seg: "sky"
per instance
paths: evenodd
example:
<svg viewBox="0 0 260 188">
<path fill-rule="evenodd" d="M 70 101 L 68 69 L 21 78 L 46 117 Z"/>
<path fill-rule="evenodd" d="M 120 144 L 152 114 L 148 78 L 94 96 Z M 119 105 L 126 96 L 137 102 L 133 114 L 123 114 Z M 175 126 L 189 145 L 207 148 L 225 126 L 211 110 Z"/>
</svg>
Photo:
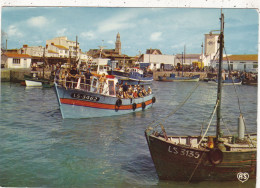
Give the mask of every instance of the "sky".
<svg viewBox="0 0 260 188">
<path fill-rule="evenodd" d="M 147 49 L 160 49 L 162 53 L 170 55 L 184 53 L 184 45 L 187 54 L 197 53 L 201 53 L 201 44 L 204 43 L 204 35 L 211 31 L 220 29 L 220 9 L 198 8 L 128 8 L 94 7 L 2 7 L 1 31 L 6 34 L 3 38 L 2 42 L 6 43 L 4 37 L 7 36 L 8 41 L 7 45 L 9 49 L 21 48 L 25 44 L 32 46 L 46 46 L 46 40 L 61 36 L 67 36 L 69 40 L 76 41 L 76 36 L 78 36 L 78 41 L 83 52 L 93 49 L 98 49 L 98 46 L 105 46 L 105 49 L 115 49 L 116 34 L 120 32 L 122 53 L 131 56 L 145 53 Z M 225 48 L 227 54 L 257 54 L 258 50 L 258 12 L 253 9 L 222 9 L 225 17 Z"/>
</svg>

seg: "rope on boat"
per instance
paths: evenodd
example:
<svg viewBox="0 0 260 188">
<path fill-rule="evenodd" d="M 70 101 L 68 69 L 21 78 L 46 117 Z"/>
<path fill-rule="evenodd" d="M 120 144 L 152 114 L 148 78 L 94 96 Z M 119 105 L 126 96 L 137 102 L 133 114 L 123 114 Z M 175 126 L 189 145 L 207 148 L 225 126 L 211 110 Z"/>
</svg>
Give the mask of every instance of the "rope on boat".
<svg viewBox="0 0 260 188">
<path fill-rule="evenodd" d="M 186 182 L 189 183 L 190 182 L 192 178 L 200 163 L 202 162 L 203 156 L 205 154 L 205 150 L 202 154 L 200 159 L 192 173 L 188 181 Z"/>
<path fill-rule="evenodd" d="M 206 130 L 199 142 L 198 145 L 199 146 L 207 133 L 210 126 L 215 113 L 219 103 L 219 100 L 217 100 L 217 102 L 215 106 L 214 110 L 211 115 L 211 119 L 210 120 Z"/>
<path fill-rule="evenodd" d="M 238 102 L 239 111 L 241 115 L 243 114 L 241 109 L 239 96 L 238 95 L 236 87 L 234 83 L 233 77 L 231 77 L 233 85 L 236 95 Z M 242 117 L 245 128 L 245 132 L 249 135 L 249 133 L 248 133 L 246 125 L 244 118 L 243 119 Z M 228 68 L 230 72 L 230 68 L 228 56 L 226 56 L 228 64 Z M 254 145 L 252 139 L 251 140 L 250 135 L 249 138 L 249 139 L 252 145 Z M 225 46 L 224 48 L 225 54 L 227 54 L 226 51 Z M 251 147 L 250 144 L 249 145 L 248 143 L 249 147 Z"/>
<path fill-rule="evenodd" d="M 198 87 L 200 83 L 198 81 L 197 83 L 188 94 L 184 100 L 178 105 L 176 109 L 175 109 L 165 117 L 162 118 L 164 119 L 161 118 L 158 120 L 152 123 L 153 124 L 157 124 L 157 125 L 153 127 L 155 128 L 161 124 L 163 122 L 169 117 L 173 115 L 173 114 L 177 112 L 177 110 L 179 110 L 187 101 L 191 96 L 196 88 Z"/>
</svg>

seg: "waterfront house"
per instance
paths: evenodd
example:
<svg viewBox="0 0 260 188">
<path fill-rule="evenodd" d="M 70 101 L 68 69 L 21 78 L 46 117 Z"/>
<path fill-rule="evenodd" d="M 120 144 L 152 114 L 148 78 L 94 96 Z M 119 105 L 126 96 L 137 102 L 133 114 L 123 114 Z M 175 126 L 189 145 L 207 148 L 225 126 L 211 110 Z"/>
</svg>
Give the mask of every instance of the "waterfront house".
<svg viewBox="0 0 260 188">
<path fill-rule="evenodd" d="M 59 57 L 67 57 L 67 59 L 70 55 L 72 58 L 79 57 L 79 51 L 80 47 L 78 42 L 69 40 L 68 41 L 67 37 L 63 36 L 61 37 L 57 37 L 46 41 L 46 48 L 47 50 L 51 50 L 56 52 L 59 53 Z"/>
<path fill-rule="evenodd" d="M 247 55 L 232 55 L 224 56 L 223 59 L 223 68 L 226 70 L 228 70 L 230 66 L 230 71 L 231 70 L 238 71 L 253 72 L 257 72 L 258 68 L 258 55 L 256 54 L 251 54 Z M 212 61 L 212 66 L 214 67 L 218 66 L 218 60 L 214 60 L 216 61 Z"/>
<path fill-rule="evenodd" d="M 10 53 L 3 53 L 1 56 L 1 67 L 6 68 L 30 68 L 31 64 L 31 59 L 32 59 L 30 55 L 26 54 Z"/>
<path fill-rule="evenodd" d="M 192 66 L 194 62 L 201 62 L 201 54 L 176 54 L 175 59 L 175 66 L 181 66 L 183 63 L 183 66 Z"/>
<path fill-rule="evenodd" d="M 139 60 L 140 64 L 145 63 L 149 63 L 149 69 L 154 70 L 161 69 L 163 70 L 172 69 L 174 65 L 175 60 L 175 56 L 173 55 L 163 55 L 159 49 L 147 49 L 146 52 L 146 54 L 143 54 L 139 57 L 138 62 Z"/>
</svg>

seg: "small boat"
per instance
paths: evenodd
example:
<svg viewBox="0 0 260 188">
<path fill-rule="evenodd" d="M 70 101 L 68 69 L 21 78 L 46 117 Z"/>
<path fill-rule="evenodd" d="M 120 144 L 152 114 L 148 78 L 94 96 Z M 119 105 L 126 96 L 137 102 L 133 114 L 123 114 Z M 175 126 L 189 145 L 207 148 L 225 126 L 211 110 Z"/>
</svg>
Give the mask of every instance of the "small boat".
<svg viewBox="0 0 260 188">
<path fill-rule="evenodd" d="M 160 123 L 153 127 L 148 127 L 145 131 L 145 135 L 152 159 L 154 163 L 157 174 L 160 180 L 165 180 L 184 181 L 188 182 L 193 181 L 206 181 L 204 180 L 221 181 L 234 180 L 244 182 L 250 179 L 256 179 L 256 165 L 257 143 L 257 135 L 253 133 L 251 134 L 245 134 L 245 123 L 241 111 L 239 116 L 237 137 L 230 135 L 223 135 L 221 132 L 221 127 L 220 123 L 222 119 L 221 114 L 221 107 L 222 79 L 221 75 L 224 40 L 223 30 L 224 26 L 224 15 L 221 13 L 221 28 L 219 38 L 220 45 L 219 56 L 219 64 L 217 98 L 215 106 L 210 118 L 207 128 L 203 134 L 195 136 L 168 136 L 162 124 Z M 207 132 L 215 113 L 217 114 L 216 129 L 216 134 L 211 136 L 207 136 Z"/>
<path fill-rule="evenodd" d="M 99 78 L 96 76 L 92 76 L 91 80 L 89 85 L 81 82 L 81 78 L 79 78 L 77 82 L 69 82 L 72 84 L 76 84 L 76 86 L 71 87 L 67 87 L 67 84 L 66 80 L 55 80 L 55 89 L 61 113 L 63 118 L 86 118 L 99 117 L 119 115 L 145 110 L 151 107 L 156 100 L 152 93 L 142 97 L 134 98 L 120 98 L 116 95 L 118 79 L 112 75 L 105 75 L 106 78 L 104 84 L 99 83 Z"/>
<path fill-rule="evenodd" d="M 49 88 L 54 86 L 54 84 L 51 80 L 47 79 L 40 78 L 38 77 L 38 73 L 32 71 L 30 75 L 24 75 L 25 81 L 25 86 L 30 87 L 42 87 Z"/>
<path fill-rule="evenodd" d="M 242 80 L 237 78 L 227 78 L 229 79 L 222 80 L 222 85 L 241 85 L 242 84 Z M 218 80 L 215 79 L 212 79 L 207 81 L 209 83 L 213 83 L 218 84 Z"/>
<path fill-rule="evenodd" d="M 200 77 L 200 75 L 196 75 L 188 77 L 176 77 L 175 74 L 170 74 L 170 77 L 162 76 L 158 76 L 159 81 L 170 82 L 198 82 Z"/>
<path fill-rule="evenodd" d="M 33 68 L 30 74 L 29 75 L 25 74 L 24 77 L 25 81 L 25 85 L 28 87 L 44 87 L 49 88 L 54 86 L 53 80 L 49 79 L 46 79 L 44 75 L 46 74 L 44 74 L 45 60 L 45 50 L 44 48 L 43 59 L 43 70 L 42 74 L 43 73 L 42 77 L 39 77 L 38 72 L 39 71 L 33 70 L 37 68 L 35 67 L 31 67 Z"/>
<path fill-rule="evenodd" d="M 153 76 L 145 75 L 142 70 L 136 67 L 132 68 L 130 68 L 126 71 L 122 70 L 113 70 L 107 71 L 109 75 L 113 75 L 117 77 L 122 84 L 126 83 L 126 82 L 130 85 L 147 85 L 152 84 L 153 78 Z"/>
</svg>

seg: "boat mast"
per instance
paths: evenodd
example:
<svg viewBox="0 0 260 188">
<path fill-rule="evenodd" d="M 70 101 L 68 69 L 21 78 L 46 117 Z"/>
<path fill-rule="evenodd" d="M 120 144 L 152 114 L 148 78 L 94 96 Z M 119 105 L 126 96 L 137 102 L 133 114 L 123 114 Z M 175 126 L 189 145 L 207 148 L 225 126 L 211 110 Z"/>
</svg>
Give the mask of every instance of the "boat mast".
<svg viewBox="0 0 260 188">
<path fill-rule="evenodd" d="M 217 99 L 218 103 L 217 112 L 217 119 L 216 136 L 216 141 L 217 143 L 220 136 L 220 129 L 221 111 L 221 103 L 222 85 L 222 61 L 223 57 L 224 39 L 224 13 L 223 15 L 221 11 L 221 19 L 220 17 L 221 23 L 221 29 L 219 37 L 219 41 L 220 45 L 219 50 L 219 61 L 218 78 L 218 82 Z"/>
<path fill-rule="evenodd" d="M 43 80 L 45 75 L 44 69 L 45 65 L 45 47 L 42 49 L 44 50 L 43 55 Z"/>
</svg>

